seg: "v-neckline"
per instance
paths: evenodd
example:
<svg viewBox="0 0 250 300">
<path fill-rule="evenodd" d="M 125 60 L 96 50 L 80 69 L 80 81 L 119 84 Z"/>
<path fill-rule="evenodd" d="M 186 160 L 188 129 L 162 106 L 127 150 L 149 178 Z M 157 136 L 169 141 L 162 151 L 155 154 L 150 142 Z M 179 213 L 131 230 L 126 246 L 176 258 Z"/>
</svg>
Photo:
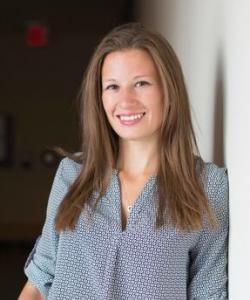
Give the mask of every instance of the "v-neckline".
<svg viewBox="0 0 250 300">
<path fill-rule="evenodd" d="M 126 221 L 126 225 L 123 229 L 122 214 L 122 209 L 121 188 L 121 184 L 119 176 L 119 172 L 117 169 L 113 169 L 113 173 L 115 181 L 115 185 L 117 192 L 116 196 L 115 194 L 117 205 L 118 211 L 118 215 L 119 227 L 120 231 L 124 233 L 127 232 L 130 227 L 136 220 L 136 214 L 138 214 L 141 210 L 147 200 L 144 196 L 148 196 L 154 185 L 157 175 L 150 175 L 143 186 L 139 193 L 137 198 L 136 198 L 131 206 L 131 208 Z"/>
</svg>

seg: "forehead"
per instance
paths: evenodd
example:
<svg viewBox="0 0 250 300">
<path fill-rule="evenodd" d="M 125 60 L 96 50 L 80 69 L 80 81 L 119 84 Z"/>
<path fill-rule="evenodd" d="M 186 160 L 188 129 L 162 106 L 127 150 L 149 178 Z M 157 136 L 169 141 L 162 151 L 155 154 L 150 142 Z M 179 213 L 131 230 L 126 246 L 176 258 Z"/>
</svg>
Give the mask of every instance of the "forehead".
<svg viewBox="0 0 250 300">
<path fill-rule="evenodd" d="M 111 74 L 115 74 L 119 75 L 120 71 L 124 74 L 129 73 L 141 73 L 145 72 L 150 74 L 148 75 L 156 75 L 157 71 L 155 64 L 150 54 L 146 50 L 138 49 L 122 49 L 124 50 L 114 51 L 110 53 L 105 57 L 102 67 L 102 75 L 106 77 Z"/>
</svg>

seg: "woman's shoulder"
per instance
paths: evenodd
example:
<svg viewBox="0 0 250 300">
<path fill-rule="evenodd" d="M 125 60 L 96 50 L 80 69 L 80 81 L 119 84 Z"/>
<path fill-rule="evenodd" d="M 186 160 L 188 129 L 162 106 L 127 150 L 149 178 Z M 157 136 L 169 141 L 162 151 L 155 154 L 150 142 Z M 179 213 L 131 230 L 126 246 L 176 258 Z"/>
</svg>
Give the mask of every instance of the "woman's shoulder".
<svg viewBox="0 0 250 300">
<path fill-rule="evenodd" d="M 60 161 L 57 172 L 57 176 L 60 176 L 61 178 L 67 186 L 70 186 L 74 181 L 79 174 L 82 166 L 80 163 L 68 157 L 65 157 Z"/>
<path fill-rule="evenodd" d="M 204 161 L 204 174 L 206 177 L 207 185 L 209 186 L 213 186 L 217 183 L 222 183 L 228 179 L 228 172 L 227 167 L 223 166 L 219 166 L 216 164 L 212 162 L 208 162 Z"/>
<path fill-rule="evenodd" d="M 212 162 L 204 162 L 205 182 L 205 191 L 211 204 L 215 210 L 216 214 L 220 221 L 227 220 L 229 212 L 229 187 L 228 172 L 227 167 L 223 166 L 219 166 Z"/>
</svg>

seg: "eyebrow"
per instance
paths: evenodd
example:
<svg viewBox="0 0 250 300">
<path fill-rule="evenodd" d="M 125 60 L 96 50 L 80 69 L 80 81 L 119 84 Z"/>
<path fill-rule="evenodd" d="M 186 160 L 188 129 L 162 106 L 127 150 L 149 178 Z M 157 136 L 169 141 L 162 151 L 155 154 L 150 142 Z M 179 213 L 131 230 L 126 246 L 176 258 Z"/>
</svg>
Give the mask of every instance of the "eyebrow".
<svg viewBox="0 0 250 300">
<path fill-rule="evenodd" d="M 136 79 L 144 77 L 150 77 L 150 75 L 138 75 L 136 76 L 132 79 Z M 110 82 L 108 81 L 115 82 L 116 82 L 116 79 L 111 78 L 109 79 L 104 79 L 105 82 Z"/>
<path fill-rule="evenodd" d="M 117 80 L 110 78 L 112 79 L 104 79 L 105 82 L 112 81 L 116 82 L 115 81 Z"/>
<path fill-rule="evenodd" d="M 134 79 L 137 79 L 143 77 L 150 77 L 150 75 L 145 75 L 147 74 L 143 75 L 139 75 L 134 77 Z"/>
</svg>

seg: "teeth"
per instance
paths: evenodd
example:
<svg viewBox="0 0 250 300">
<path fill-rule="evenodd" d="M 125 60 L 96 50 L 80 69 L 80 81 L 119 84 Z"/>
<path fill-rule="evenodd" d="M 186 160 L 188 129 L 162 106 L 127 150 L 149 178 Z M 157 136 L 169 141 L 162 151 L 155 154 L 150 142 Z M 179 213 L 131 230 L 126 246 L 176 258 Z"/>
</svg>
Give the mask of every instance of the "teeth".
<svg viewBox="0 0 250 300">
<path fill-rule="evenodd" d="M 122 116 L 121 114 L 120 119 L 126 121 L 130 121 L 142 118 L 142 116 L 145 114 L 143 113 L 139 114 L 138 114 L 127 116 Z"/>
</svg>

